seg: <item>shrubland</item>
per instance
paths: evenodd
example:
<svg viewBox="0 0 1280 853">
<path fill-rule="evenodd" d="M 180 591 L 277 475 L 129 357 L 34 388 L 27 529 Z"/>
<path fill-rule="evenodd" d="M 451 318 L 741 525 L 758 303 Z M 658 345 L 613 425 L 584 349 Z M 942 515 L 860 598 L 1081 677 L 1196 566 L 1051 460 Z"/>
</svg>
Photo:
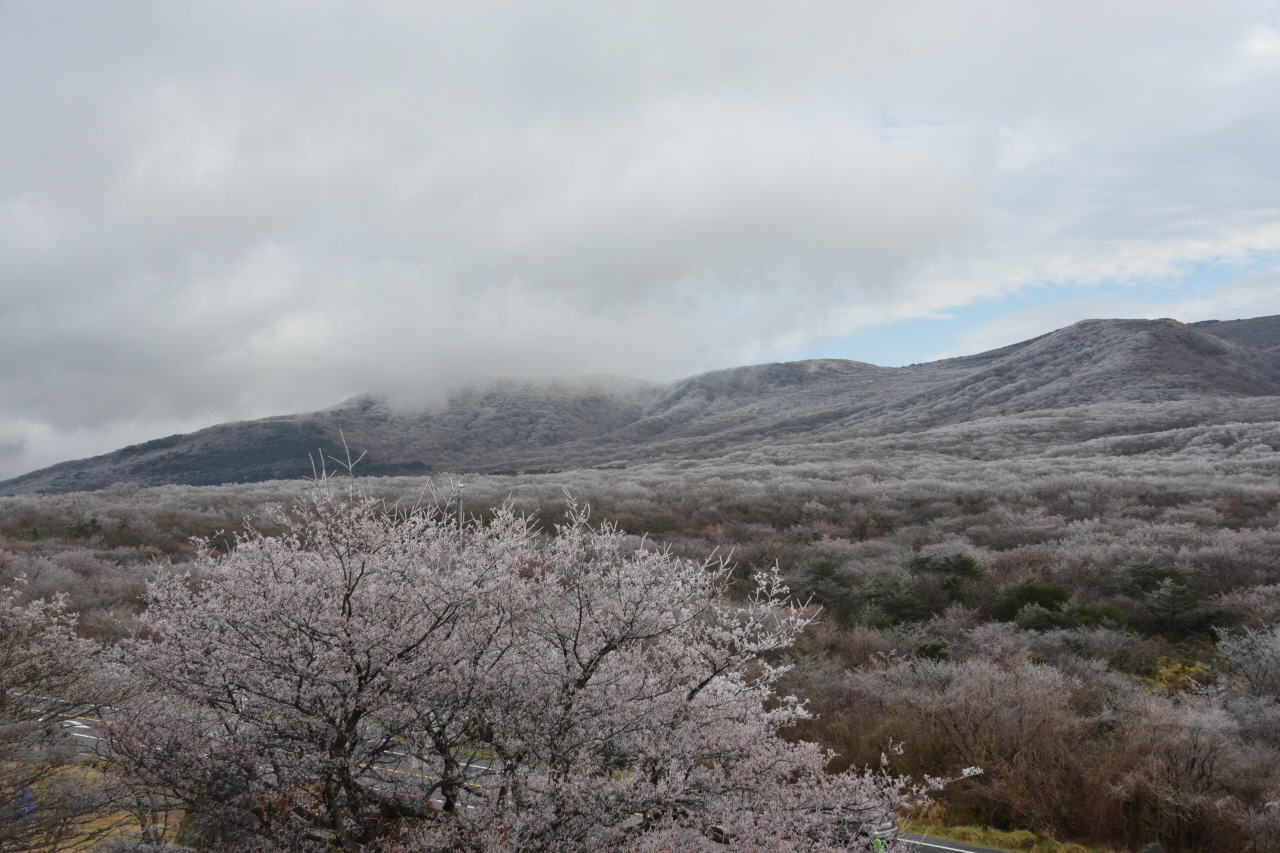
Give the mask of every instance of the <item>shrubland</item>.
<svg viewBox="0 0 1280 853">
<path fill-rule="evenodd" d="M 142 635 L 117 645 L 114 655 L 136 688 L 108 731 L 112 760 L 129 777 L 142 780 L 191 817 L 186 841 L 226 850 L 586 851 L 671 849 L 824 850 L 855 821 L 881 820 L 912 797 L 906 780 L 859 770 L 828 773 L 828 754 L 815 743 L 777 736 L 808 716 L 798 699 L 777 693 L 778 670 L 763 659 L 789 647 L 812 615 L 789 605 L 777 574 L 760 574 L 754 593 L 738 604 L 720 595 L 727 568 L 636 545 L 607 525 L 592 528 L 581 510 L 544 540 L 510 510 L 463 529 L 433 507 L 398 510 L 355 490 L 344 494 L 320 484 L 281 523 L 283 536 L 250 532 L 225 556 L 203 545 L 196 560 L 199 586 L 171 574 L 150 585 Z"/>
<path fill-rule="evenodd" d="M 110 646 L 76 636 L 62 597 L 19 605 L 20 576 L 6 593 L 0 618 L 31 629 L 5 634 L 0 725 L 19 736 L 23 719 L 44 749 L 7 743 L 0 784 L 15 806 L 14 827 L 35 842 L 15 849 L 71 849 L 92 839 L 44 825 L 66 803 L 65 787 L 103 805 L 88 814 L 112 817 L 104 792 L 120 791 L 115 807 L 139 815 L 136 850 L 175 843 L 218 851 L 619 851 L 740 849 L 746 851 L 860 849 L 870 844 L 857 827 L 881 827 L 941 783 L 893 776 L 884 766 L 830 771 L 830 753 L 814 741 L 780 735 L 810 717 L 801 700 L 776 689 L 784 670 L 772 663 L 812 621 L 816 611 L 793 605 L 777 570 L 757 574 L 751 595 L 726 596 L 731 571 L 723 560 L 691 560 L 637 541 L 571 505 L 566 523 L 541 533 L 507 507 L 468 524 L 431 505 L 404 507 L 321 479 L 287 509 L 272 513 L 276 536 L 252 525 L 229 540 L 199 539 L 187 572 L 159 571 L 149 583 L 131 636 Z M 78 688 L 99 681 L 96 746 L 73 747 L 56 733 L 62 719 L 76 719 Z M 57 751 L 98 757 L 106 780 L 59 775 L 41 781 L 29 769 L 56 768 L 48 756 Z"/>
<path fill-rule="evenodd" d="M 843 458 L 828 448 L 750 457 L 532 475 L 465 477 L 467 518 L 484 530 L 522 515 L 545 534 L 572 521 L 576 501 L 616 527 L 618 549 L 662 548 L 673 559 L 722 562 L 728 592 L 744 601 L 776 566 L 794 601 L 822 608 L 791 646 L 767 652 L 761 662 L 780 668 L 774 694 L 801 696 L 813 718 L 793 720 L 783 734 L 835 750 L 831 771 L 876 767 L 883 753 L 897 775 L 954 775 L 975 764 L 985 771 L 939 792 L 926 817 L 932 821 L 979 825 L 1128 848 L 1159 839 L 1169 850 L 1280 849 L 1280 486 L 1275 452 L 1210 442 L 1156 455 L 1047 456 L 1003 461 L 915 451 L 886 452 L 875 458 Z M 189 571 L 201 578 L 251 520 L 264 535 L 287 532 L 286 510 L 305 491 L 305 483 L 277 482 L 239 486 L 115 488 L 100 492 L 0 498 L 0 568 L 6 581 L 25 574 L 27 600 L 63 592 L 83 635 L 114 644 L 152 628 L 143 610 L 147 584 Z M 370 479 L 356 483 L 387 506 L 453 513 L 454 481 L 441 477 Z"/>
</svg>

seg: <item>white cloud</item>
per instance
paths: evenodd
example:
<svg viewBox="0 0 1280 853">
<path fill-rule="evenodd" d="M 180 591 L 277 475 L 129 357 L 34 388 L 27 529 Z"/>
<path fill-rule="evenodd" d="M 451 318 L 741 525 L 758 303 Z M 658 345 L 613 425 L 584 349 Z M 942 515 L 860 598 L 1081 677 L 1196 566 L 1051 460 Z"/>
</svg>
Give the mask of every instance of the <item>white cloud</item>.
<svg viewBox="0 0 1280 853">
<path fill-rule="evenodd" d="M 0 454 L 0 476 L 173 428 L 320 406 L 374 387 L 417 400 L 479 373 L 617 373 L 662 378 L 767 356 L 808 340 L 941 311 L 1047 282 L 1153 278 L 1191 262 L 1279 248 L 1275 28 L 1257 3 L 622 3 L 314 4 L 225 2 L 141 2 L 63 12 L 54 4 L 0 4 L 0 361 L 0 436 L 21 454 Z"/>
<path fill-rule="evenodd" d="M 1022 311 L 1007 313 L 977 326 L 962 336 L 962 345 L 932 356 L 928 360 L 954 357 L 982 352 L 1033 338 L 1085 319 L 1114 318 L 1142 318 L 1151 316 L 1151 308 L 1129 301 L 1111 298 L 1094 298 L 1063 301 Z"/>
<path fill-rule="evenodd" d="M 1215 288 L 1204 296 L 1184 299 L 1168 305 L 1166 315 L 1188 322 L 1214 319 L 1229 320 L 1280 314 L 1280 270 L 1273 270 L 1244 277 Z"/>
<path fill-rule="evenodd" d="M 1243 277 L 1214 288 L 1203 294 L 1173 300 L 1154 302 L 1122 297 L 1124 292 L 1118 291 L 1117 296 L 1066 300 L 1019 311 L 1007 313 L 977 325 L 964 334 L 959 346 L 932 356 L 929 360 L 978 353 L 1032 338 L 1086 319 L 1119 318 L 1148 319 L 1171 318 L 1190 323 L 1205 320 L 1230 320 L 1280 314 L 1280 269 Z"/>
</svg>

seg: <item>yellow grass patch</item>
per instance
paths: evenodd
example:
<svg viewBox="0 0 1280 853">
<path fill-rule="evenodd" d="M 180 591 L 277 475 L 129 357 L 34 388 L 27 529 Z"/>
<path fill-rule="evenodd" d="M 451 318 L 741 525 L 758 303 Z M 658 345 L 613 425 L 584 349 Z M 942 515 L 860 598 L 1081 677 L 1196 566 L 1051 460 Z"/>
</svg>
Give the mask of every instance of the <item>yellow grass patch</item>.
<svg viewBox="0 0 1280 853">
<path fill-rule="evenodd" d="M 904 831 L 939 839 L 943 839 L 1017 853 L 1128 853 L 1117 848 L 1066 842 L 1025 830 L 1003 831 L 988 827 L 968 826 L 946 826 L 923 821 L 908 820 L 901 823 Z"/>
</svg>

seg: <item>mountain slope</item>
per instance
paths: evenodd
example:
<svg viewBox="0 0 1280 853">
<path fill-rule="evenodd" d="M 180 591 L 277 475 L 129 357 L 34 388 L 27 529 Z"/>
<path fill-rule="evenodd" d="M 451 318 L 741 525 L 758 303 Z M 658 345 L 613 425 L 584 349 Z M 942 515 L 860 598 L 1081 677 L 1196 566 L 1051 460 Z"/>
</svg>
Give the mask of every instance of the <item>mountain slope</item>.
<svg viewBox="0 0 1280 853">
<path fill-rule="evenodd" d="M 854 443 L 898 435 L 931 435 L 934 443 L 951 441 L 957 453 L 971 452 L 963 425 L 981 423 L 986 434 L 1019 436 L 1017 445 L 997 444 L 989 452 L 1043 452 L 1062 443 L 1236 421 L 1280 420 L 1280 357 L 1171 320 L 1091 320 L 988 353 L 894 369 L 837 359 L 746 366 L 698 375 L 665 386 L 613 377 L 590 377 L 556 384 L 502 380 L 456 392 L 441 408 L 399 411 L 375 396 L 358 397 L 327 410 L 217 426 L 47 468 L 1 483 L 0 492 L 88 490 L 119 482 L 208 484 L 310 476 L 317 453 L 338 457 L 342 439 L 367 456 L 359 469 L 369 475 L 425 473 L 431 471 L 531 471 L 632 463 L 665 458 L 707 458 L 772 446 Z M 1248 332 L 1257 340 L 1265 323 Z"/>
<path fill-rule="evenodd" d="M 1190 326 L 1198 331 L 1213 335 L 1232 342 L 1273 353 L 1280 353 L 1280 314 L 1262 317 L 1229 321 L 1210 320 L 1193 323 Z"/>
</svg>

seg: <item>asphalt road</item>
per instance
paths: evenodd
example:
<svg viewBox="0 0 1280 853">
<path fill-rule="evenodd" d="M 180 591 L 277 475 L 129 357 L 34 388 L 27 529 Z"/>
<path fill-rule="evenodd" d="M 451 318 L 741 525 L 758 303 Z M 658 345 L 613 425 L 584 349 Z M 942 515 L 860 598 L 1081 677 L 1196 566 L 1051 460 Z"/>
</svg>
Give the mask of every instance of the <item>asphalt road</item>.
<svg viewBox="0 0 1280 853">
<path fill-rule="evenodd" d="M 907 842 L 910 850 L 922 853 L 972 853 L 1004 853 L 993 849 L 943 839 L 929 838 L 924 836 L 908 833 L 901 833 L 900 839 Z"/>
<path fill-rule="evenodd" d="M 90 718 L 76 718 L 64 719 L 62 723 L 64 733 L 76 739 L 87 748 L 97 744 L 102 739 L 95 734 L 92 725 L 101 721 Z"/>
</svg>

